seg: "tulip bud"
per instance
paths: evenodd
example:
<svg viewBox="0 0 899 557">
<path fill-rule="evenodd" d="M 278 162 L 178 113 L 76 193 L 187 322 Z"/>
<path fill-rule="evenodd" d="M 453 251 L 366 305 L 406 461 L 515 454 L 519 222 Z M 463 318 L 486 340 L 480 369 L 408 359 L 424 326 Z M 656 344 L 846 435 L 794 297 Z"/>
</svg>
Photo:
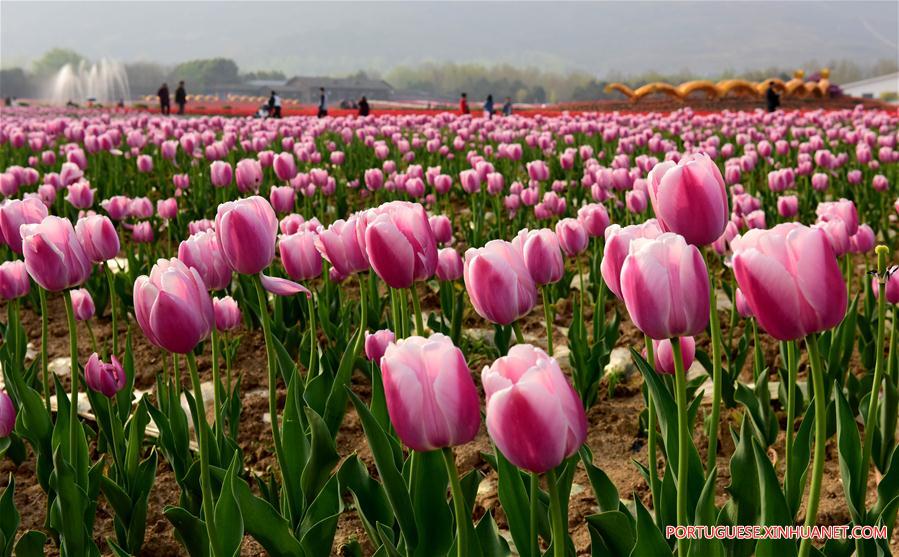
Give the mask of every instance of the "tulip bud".
<svg viewBox="0 0 899 557">
<path fill-rule="evenodd" d="M 654 339 L 661 340 L 668 338 L 695 335 L 704 330 L 708 322 L 710 303 L 709 298 L 710 288 L 707 269 L 704 260 L 695 245 L 688 245 L 683 237 L 666 232 L 653 240 L 645 239 L 636 239 L 631 243 L 629 253 L 621 269 L 621 292 L 627 309 L 635 325 L 643 332 Z"/>
<path fill-rule="evenodd" d="M 92 266 L 81 244 L 77 239 L 74 228 L 69 220 L 53 216 L 47 216 L 39 224 L 26 224 L 21 226 L 22 244 L 26 268 L 29 274 L 40 286 L 49 291 L 60 291 L 83 284 L 91 274 Z"/>
<path fill-rule="evenodd" d="M 157 213 L 159 217 L 166 220 L 170 220 L 176 218 L 178 211 L 177 199 L 173 198 L 166 199 L 157 201 Z"/>
<path fill-rule="evenodd" d="M 515 466 L 537 474 L 552 470 L 577 451 L 586 439 L 588 425 L 582 403 L 566 379 L 557 361 L 538 348 L 527 344 L 512 346 L 507 356 L 500 358 L 481 372 L 486 399 L 486 421 L 488 433 L 502 454 Z"/>
<path fill-rule="evenodd" d="M 249 275 L 258 274 L 270 265 L 274 257 L 275 245 L 278 226 L 278 220 L 270 204 L 263 197 L 253 196 L 248 198 L 227 202 L 218 206 L 215 222 L 215 229 L 225 261 L 238 273 Z"/>
<path fill-rule="evenodd" d="M 20 261 L 8 261 L 0 264 L 0 300 L 6 301 L 16 299 L 24 296 L 28 294 L 30 290 L 30 280 L 24 262 Z"/>
<path fill-rule="evenodd" d="M 320 276 L 322 269 L 322 257 L 315 246 L 316 234 L 306 230 L 302 230 L 290 235 L 280 235 L 278 246 L 281 259 L 286 272 L 294 280 L 308 280 Z"/>
<path fill-rule="evenodd" d="M 22 239 L 20 227 L 26 224 L 38 224 L 49 214 L 47 208 L 40 200 L 33 198 L 28 198 L 21 200 L 7 200 L 0 205 L 0 235 L 7 245 L 15 252 L 19 254 L 23 254 Z"/>
<path fill-rule="evenodd" d="M 4 438 L 9 437 L 15 427 L 17 412 L 9 395 L 4 391 L 0 391 L 0 438 Z"/>
<path fill-rule="evenodd" d="M 585 229 L 591 238 L 603 236 L 606 229 L 610 222 L 607 210 L 604 206 L 598 203 L 594 203 L 583 206 L 579 209 L 577 215 L 577 219 Z"/>
<path fill-rule="evenodd" d="M 213 298 L 213 304 L 215 324 L 216 329 L 221 332 L 226 332 L 234 329 L 241 323 L 241 313 L 237 303 L 231 296 L 227 296 L 220 298 Z"/>
<path fill-rule="evenodd" d="M 81 321 L 86 321 L 92 318 L 95 314 L 95 306 L 92 298 L 90 294 L 86 289 L 81 288 L 71 290 L 71 298 L 76 320 Z"/>
<path fill-rule="evenodd" d="M 453 281 L 463 277 L 464 269 L 464 265 L 461 257 L 457 251 L 451 247 L 443 248 L 438 251 L 438 262 L 436 272 L 438 279 L 442 281 Z"/>
<path fill-rule="evenodd" d="M 389 344 L 395 342 L 395 334 L 390 329 L 383 329 L 373 333 L 365 332 L 365 343 L 364 345 L 366 357 L 368 360 L 379 364 Z"/>
<path fill-rule="evenodd" d="M 564 264 L 559 237 L 549 229 L 533 230 L 522 229 L 512 241 L 511 244 L 520 255 L 528 271 L 536 284 L 543 285 L 559 282 L 564 274 Z"/>
<path fill-rule="evenodd" d="M 653 340 L 654 358 L 654 366 L 657 372 L 664 374 L 673 375 L 676 371 L 671 339 L 665 339 L 663 340 Z M 692 365 L 695 355 L 695 339 L 691 336 L 685 336 L 678 339 L 681 349 L 681 353 L 685 372 Z"/>
<path fill-rule="evenodd" d="M 230 163 L 222 161 L 215 161 L 211 164 L 210 171 L 210 178 L 213 186 L 219 188 L 230 186 L 233 179 L 233 171 Z"/>
<path fill-rule="evenodd" d="M 403 443 L 414 450 L 427 451 L 468 443 L 474 439 L 480 426 L 480 415 L 478 394 L 462 352 L 443 334 L 435 334 L 428 338 L 413 336 L 388 345 L 380 362 L 386 402 L 391 422 Z"/>
<path fill-rule="evenodd" d="M 105 363 L 100 360 L 98 355 L 95 351 L 90 357 L 84 368 L 84 374 L 87 387 L 96 392 L 98 392 L 109 398 L 113 397 L 126 386 L 127 378 L 121 364 L 114 355 L 110 357 L 110 363 Z"/>
<path fill-rule="evenodd" d="M 535 284 L 521 256 L 511 243 L 500 240 L 492 240 L 481 248 L 471 248 L 465 253 L 464 270 L 464 282 L 472 304 L 478 314 L 489 321 L 507 326 L 529 312 L 536 303 L 537 294 Z"/>
<path fill-rule="evenodd" d="M 587 247 L 589 240 L 586 229 L 576 219 L 570 218 L 565 218 L 558 222 L 556 226 L 556 234 L 558 238 L 560 246 L 567 256 L 573 257 L 584 251 Z"/>
<path fill-rule="evenodd" d="M 400 201 L 394 201 L 365 212 L 356 231 L 364 247 L 372 268 L 388 285 L 394 288 L 408 288 L 416 281 L 425 280 L 433 276 L 437 265 L 437 253 L 436 242 L 425 212 L 421 205 Z"/>
</svg>

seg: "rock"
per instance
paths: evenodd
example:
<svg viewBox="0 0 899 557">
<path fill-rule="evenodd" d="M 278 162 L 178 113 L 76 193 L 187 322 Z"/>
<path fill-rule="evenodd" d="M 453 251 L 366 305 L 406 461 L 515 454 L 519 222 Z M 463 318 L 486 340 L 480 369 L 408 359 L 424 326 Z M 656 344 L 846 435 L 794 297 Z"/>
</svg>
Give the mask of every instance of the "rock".
<svg viewBox="0 0 899 557">
<path fill-rule="evenodd" d="M 59 357 L 51 360 L 48 364 L 48 371 L 60 377 L 65 377 L 69 376 L 71 369 L 71 358 L 65 357 Z"/>
<path fill-rule="evenodd" d="M 609 363 L 605 366 L 604 370 L 606 375 L 614 374 L 620 377 L 626 377 L 635 371 L 636 368 L 631 357 L 630 351 L 625 347 L 617 347 L 612 350 Z"/>
</svg>

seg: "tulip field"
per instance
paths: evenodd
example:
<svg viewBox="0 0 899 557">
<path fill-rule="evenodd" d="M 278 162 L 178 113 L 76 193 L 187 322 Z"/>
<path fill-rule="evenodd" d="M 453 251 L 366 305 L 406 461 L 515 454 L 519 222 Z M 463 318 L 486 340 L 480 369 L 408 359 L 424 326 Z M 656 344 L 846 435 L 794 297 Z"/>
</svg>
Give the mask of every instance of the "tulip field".
<svg viewBox="0 0 899 557">
<path fill-rule="evenodd" d="M 439 113 L 261 119 L 214 116 L 178 117 L 84 109 L 6 108 L 0 114 L 0 556 L 447 556 L 770 556 L 883 557 L 899 553 L 899 451 L 896 446 L 899 411 L 899 188 L 898 112 L 859 106 L 853 109 L 644 113 L 580 112 L 486 118 Z"/>
</svg>

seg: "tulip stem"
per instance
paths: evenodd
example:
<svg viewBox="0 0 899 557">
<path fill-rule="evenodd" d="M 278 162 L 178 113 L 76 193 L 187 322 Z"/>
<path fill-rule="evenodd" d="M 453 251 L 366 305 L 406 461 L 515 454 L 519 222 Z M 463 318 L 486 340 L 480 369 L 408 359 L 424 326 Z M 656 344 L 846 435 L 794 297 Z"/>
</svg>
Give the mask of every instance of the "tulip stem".
<svg viewBox="0 0 899 557">
<path fill-rule="evenodd" d="M 824 468 L 825 448 L 827 437 L 827 404 L 824 389 L 823 364 L 815 335 L 814 333 L 805 337 L 809 353 L 811 368 L 810 373 L 813 380 L 815 412 L 815 445 L 813 467 L 805 520 L 805 526 L 814 526 L 816 519 Z M 811 538 L 804 538 L 800 545 L 799 557 L 808 557 L 811 547 Z"/>
<path fill-rule="evenodd" d="M 292 524 L 294 519 L 299 517 L 293 517 L 295 492 L 293 488 L 293 479 L 289 474 L 285 474 L 283 465 L 284 459 L 279 424 L 277 401 L 277 364 L 273 347 L 273 342 L 266 294 L 261 282 L 260 274 L 253 278 L 256 291 L 267 354 L 268 381 L 269 391 L 269 409 L 273 442 L 276 458 L 278 462 L 288 501 L 288 519 Z"/>
<path fill-rule="evenodd" d="M 416 333 L 419 336 L 424 336 L 424 328 L 422 315 L 419 298 L 415 284 L 413 283 L 409 289 L 411 294 L 413 309 L 415 315 Z"/>
<path fill-rule="evenodd" d="M 862 463 L 864 474 L 860 483 L 861 492 L 858 501 L 864 501 L 867 493 L 867 479 L 876 429 L 879 398 L 884 368 L 885 323 L 886 319 L 886 310 L 887 260 L 888 250 L 885 246 L 881 245 L 877 247 L 879 292 L 877 309 L 878 315 L 877 333 L 875 349 L 876 356 L 874 377 L 869 398 L 869 403 L 865 422 L 863 446 Z"/>
<path fill-rule="evenodd" d="M 460 481 L 453 451 L 451 447 L 446 447 L 441 450 L 443 456 L 449 478 L 452 495 L 456 521 L 457 537 L 456 543 L 458 557 L 464 557 L 468 556 L 469 542 L 468 538 L 470 517 L 467 509 L 464 495 Z"/>
<path fill-rule="evenodd" d="M 310 287 L 310 294 L 307 299 L 307 303 L 309 315 L 310 351 L 306 379 L 307 386 L 314 376 L 316 357 L 318 351 L 317 334 L 315 319 L 315 304 L 314 300 L 315 290 Z"/>
<path fill-rule="evenodd" d="M 116 299 L 116 294 L 114 286 L 115 283 L 113 274 L 108 264 L 104 262 L 103 266 L 109 289 L 109 294 L 111 317 L 112 332 L 113 354 L 119 357 L 118 346 L 117 308 Z"/>
<path fill-rule="evenodd" d="M 798 371 L 798 361 L 796 355 L 796 342 L 791 340 L 786 342 L 788 381 L 787 389 L 788 393 L 786 425 L 785 432 L 785 464 L 784 483 L 787 490 L 792 488 L 787 482 L 793 462 L 792 461 L 794 430 L 794 426 L 796 411 L 796 387 Z M 755 327 L 754 318 L 753 323 Z"/>
<path fill-rule="evenodd" d="M 195 398 L 197 421 L 194 426 L 199 449 L 202 501 L 202 506 L 210 544 L 210 552 L 213 557 L 217 556 L 217 545 L 218 539 L 216 531 L 209 457 L 209 449 L 208 426 L 203 394 L 197 368 L 196 358 L 192 352 L 187 352 L 187 358 L 190 375 Z"/>
<path fill-rule="evenodd" d="M 530 476 L 530 501 L 529 526 L 531 550 L 529 554 L 533 557 L 537 557 L 541 554 L 539 552 L 538 527 L 538 510 L 539 506 L 538 502 L 539 494 L 539 477 L 537 473 L 531 471 Z"/>
<path fill-rule="evenodd" d="M 219 341 L 217 328 L 214 325 L 211 330 L 212 371 L 212 375 L 214 399 L 214 409 L 216 442 L 220 447 L 224 447 L 224 433 L 222 421 L 222 404 L 220 375 L 219 364 Z"/>
<path fill-rule="evenodd" d="M 564 512 L 557 483 L 557 478 L 554 468 L 546 472 L 546 477 L 549 490 L 550 500 L 551 524 L 553 553 L 554 557 L 566 557 L 566 543 L 565 538 L 567 527 L 567 518 Z"/>
<path fill-rule="evenodd" d="M 722 337 L 717 307 L 716 282 L 710 266 L 709 267 L 710 304 L 710 321 L 712 352 L 713 376 L 713 397 L 708 432 L 708 451 L 706 477 L 710 476 L 716 465 L 718 434 L 720 410 L 720 403 L 722 392 Z"/>
<path fill-rule="evenodd" d="M 90 324 L 90 320 L 86 320 L 85 323 L 88 331 L 91 344 L 93 352 L 100 354 L 105 358 L 108 356 L 105 352 L 105 347 L 102 353 L 100 351 L 97 344 L 96 337 Z"/>
<path fill-rule="evenodd" d="M 543 285 L 541 288 L 543 301 L 545 322 L 546 322 L 547 338 L 547 344 L 548 354 L 552 357 L 554 352 L 553 343 L 553 311 L 550 302 L 550 293 L 547 285 Z"/>
<path fill-rule="evenodd" d="M 660 519 L 660 507 L 658 499 L 661 492 L 657 472 L 657 438 L 656 434 L 657 422 L 652 395 L 651 391 L 647 387 L 647 409 L 648 417 L 647 432 L 648 446 L 647 467 L 649 471 L 650 486 L 654 512 L 658 523 L 661 524 Z M 645 334 L 645 343 L 647 358 L 647 362 L 650 368 L 654 370 L 654 352 L 652 340 Z"/>
<path fill-rule="evenodd" d="M 70 361 L 71 385 L 70 408 L 69 439 L 70 448 L 70 463 L 74 463 L 77 457 L 76 446 L 76 427 L 78 424 L 78 373 L 79 369 L 78 358 L 78 350 L 77 331 L 70 290 L 64 290 L 63 295 L 69 330 L 70 348 Z"/>
<path fill-rule="evenodd" d="M 688 522 L 687 501 L 689 454 L 689 447 L 691 435 L 688 420 L 688 406 L 686 390 L 686 377 L 681 347 L 679 338 L 671 338 L 671 344 L 675 368 L 676 401 L 678 416 L 678 464 L 676 473 L 677 487 L 677 524 L 686 526 Z M 678 548 L 677 555 L 682 556 L 687 556 L 687 539 L 678 539 L 677 544 Z M 713 463 L 715 458 L 710 454 L 710 458 Z"/>
<path fill-rule="evenodd" d="M 43 387 L 46 407 L 48 414 L 51 412 L 51 405 L 50 396 L 48 367 L 49 361 L 48 357 L 49 317 L 47 305 L 47 296 L 46 292 L 42 287 L 38 287 L 41 315 L 41 367 Z"/>
<path fill-rule="evenodd" d="M 516 339 L 516 344 L 525 344 L 525 341 L 519 322 L 515 320 L 512 324 L 512 328 L 514 332 Z"/>
</svg>

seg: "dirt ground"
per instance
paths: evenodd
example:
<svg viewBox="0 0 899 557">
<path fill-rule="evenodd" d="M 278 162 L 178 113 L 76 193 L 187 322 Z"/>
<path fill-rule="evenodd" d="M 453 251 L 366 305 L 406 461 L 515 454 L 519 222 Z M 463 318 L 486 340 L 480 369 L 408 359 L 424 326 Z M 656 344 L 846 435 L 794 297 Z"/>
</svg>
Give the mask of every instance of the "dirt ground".
<svg viewBox="0 0 899 557">
<path fill-rule="evenodd" d="M 640 374 L 635 372 L 623 377 L 610 398 L 604 379 L 599 399 L 587 414 L 590 426 L 587 441 L 595 456 L 595 462 L 612 480 L 625 500 L 638 496 L 647 507 L 652 507 L 649 489 L 632 460 L 646 463 L 646 438 L 638 433 L 638 418 L 643 406 Z M 261 332 L 242 329 L 240 347 L 232 369 L 243 373 L 243 414 L 239 438 L 248 469 L 263 473 L 274 465 L 269 425 L 262 417 L 267 411 L 265 354 Z M 162 513 L 166 505 L 176 504 L 179 492 L 172 470 L 161 460 L 149 507 L 146 538 L 142 556 L 168 556 L 185 554 L 173 534 L 173 529 Z M 43 528 L 46 508 L 45 496 L 35 478 L 33 455 L 17 468 L 7 459 L 0 463 L 0 486 L 5 485 L 10 472 L 16 477 L 15 504 L 22 516 L 22 530 Z M 475 512 L 477 516 L 498 506 L 495 475 L 480 453 L 492 451 L 484 425 L 473 443 L 456 448 L 457 463 L 461 470 L 479 469 L 486 474 L 486 485 L 479 495 Z M 818 522 L 824 525 L 848 523 L 849 516 L 840 479 L 835 438 L 829 444 Z M 598 511 L 585 473 L 579 470 L 575 476 L 570 505 L 569 524 L 579 555 L 589 555 L 589 535 L 584 518 Z M 162 366 L 162 351 L 148 343 L 132 319 L 136 389 L 151 389 Z M 373 474 L 377 474 L 358 417 L 350 405 L 337 440 L 338 451 L 342 458 L 356 452 Z M 723 409 L 720 422 L 718 464 L 718 504 L 724 504 L 725 488 L 730 480 L 729 459 L 734 449 L 727 425 L 738 425 L 740 411 Z M 68 339 L 61 297 L 52 296 L 50 300 L 50 335 L 48 348 L 51 359 L 68 356 Z M 356 539 L 368 553 L 372 551 L 360 522 L 352 510 L 341 515 L 332 554 L 341 556 L 343 544 Z M 114 535 L 112 513 L 101 496 L 94 533 L 102 551 L 106 550 L 106 538 Z M 528 340 L 542 345 L 545 334 L 542 308 L 536 306 L 522 327 Z M 40 318 L 34 311 L 24 310 L 24 325 L 35 349 L 40 350 Z M 642 346 L 642 335 L 624 318 L 619 346 Z M 101 342 L 112 334 L 109 319 L 104 316 L 93 319 L 93 330 Z M 358 371 L 353 378 L 354 390 L 364 399 L 368 400 L 370 389 L 366 377 Z M 85 325 L 79 323 L 80 359 L 84 362 L 91 352 Z M 262 548 L 247 536 L 241 553 L 245 556 L 265 555 Z M 570 307 L 563 300 L 558 307 L 557 325 L 570 323 Z M 777 344 L 764 336 L 766 361 L 773 362 L 777 355 Z M 694 437 L 702 458 L 706 460 L 707 439 L 698 428 Z M 210 361 L 208 352 L 198 362 L 203 381 L 209 379 Z M 469 310 L 465 327 L 485 327 L 484 323 Z M 566 340 L 557 327 L 554 337 L 556 346 L 563 346 Z M 424 299 L 423 308 L 435 307 L 435 296 L 428 294 Z M 507 526 L 500 508 L 495 516 L 500 530 Z M 477 375 L 485 362 L 472 362 L 473 373 Z M 873 494 L 876 478 L 871 474 L 869 495 Z M 58 555 L 56 548 L 47 544 L 48 555 Z M 708 347 L 708 338 L 698 338 L 699 346 Z M 899 534 L 894 534 L 892 542 L 895 551 L 899 542 Z M 804 376 L 806 363 L 802 360 L 799 376 Z M 665 461 L 659 456 L 657 464 L 662 470 Z M 773 446 L 782 451 L 782 438 Z M 728 317 L 722 313 L 722 323 L 726 326 Z"/>
</svg>

